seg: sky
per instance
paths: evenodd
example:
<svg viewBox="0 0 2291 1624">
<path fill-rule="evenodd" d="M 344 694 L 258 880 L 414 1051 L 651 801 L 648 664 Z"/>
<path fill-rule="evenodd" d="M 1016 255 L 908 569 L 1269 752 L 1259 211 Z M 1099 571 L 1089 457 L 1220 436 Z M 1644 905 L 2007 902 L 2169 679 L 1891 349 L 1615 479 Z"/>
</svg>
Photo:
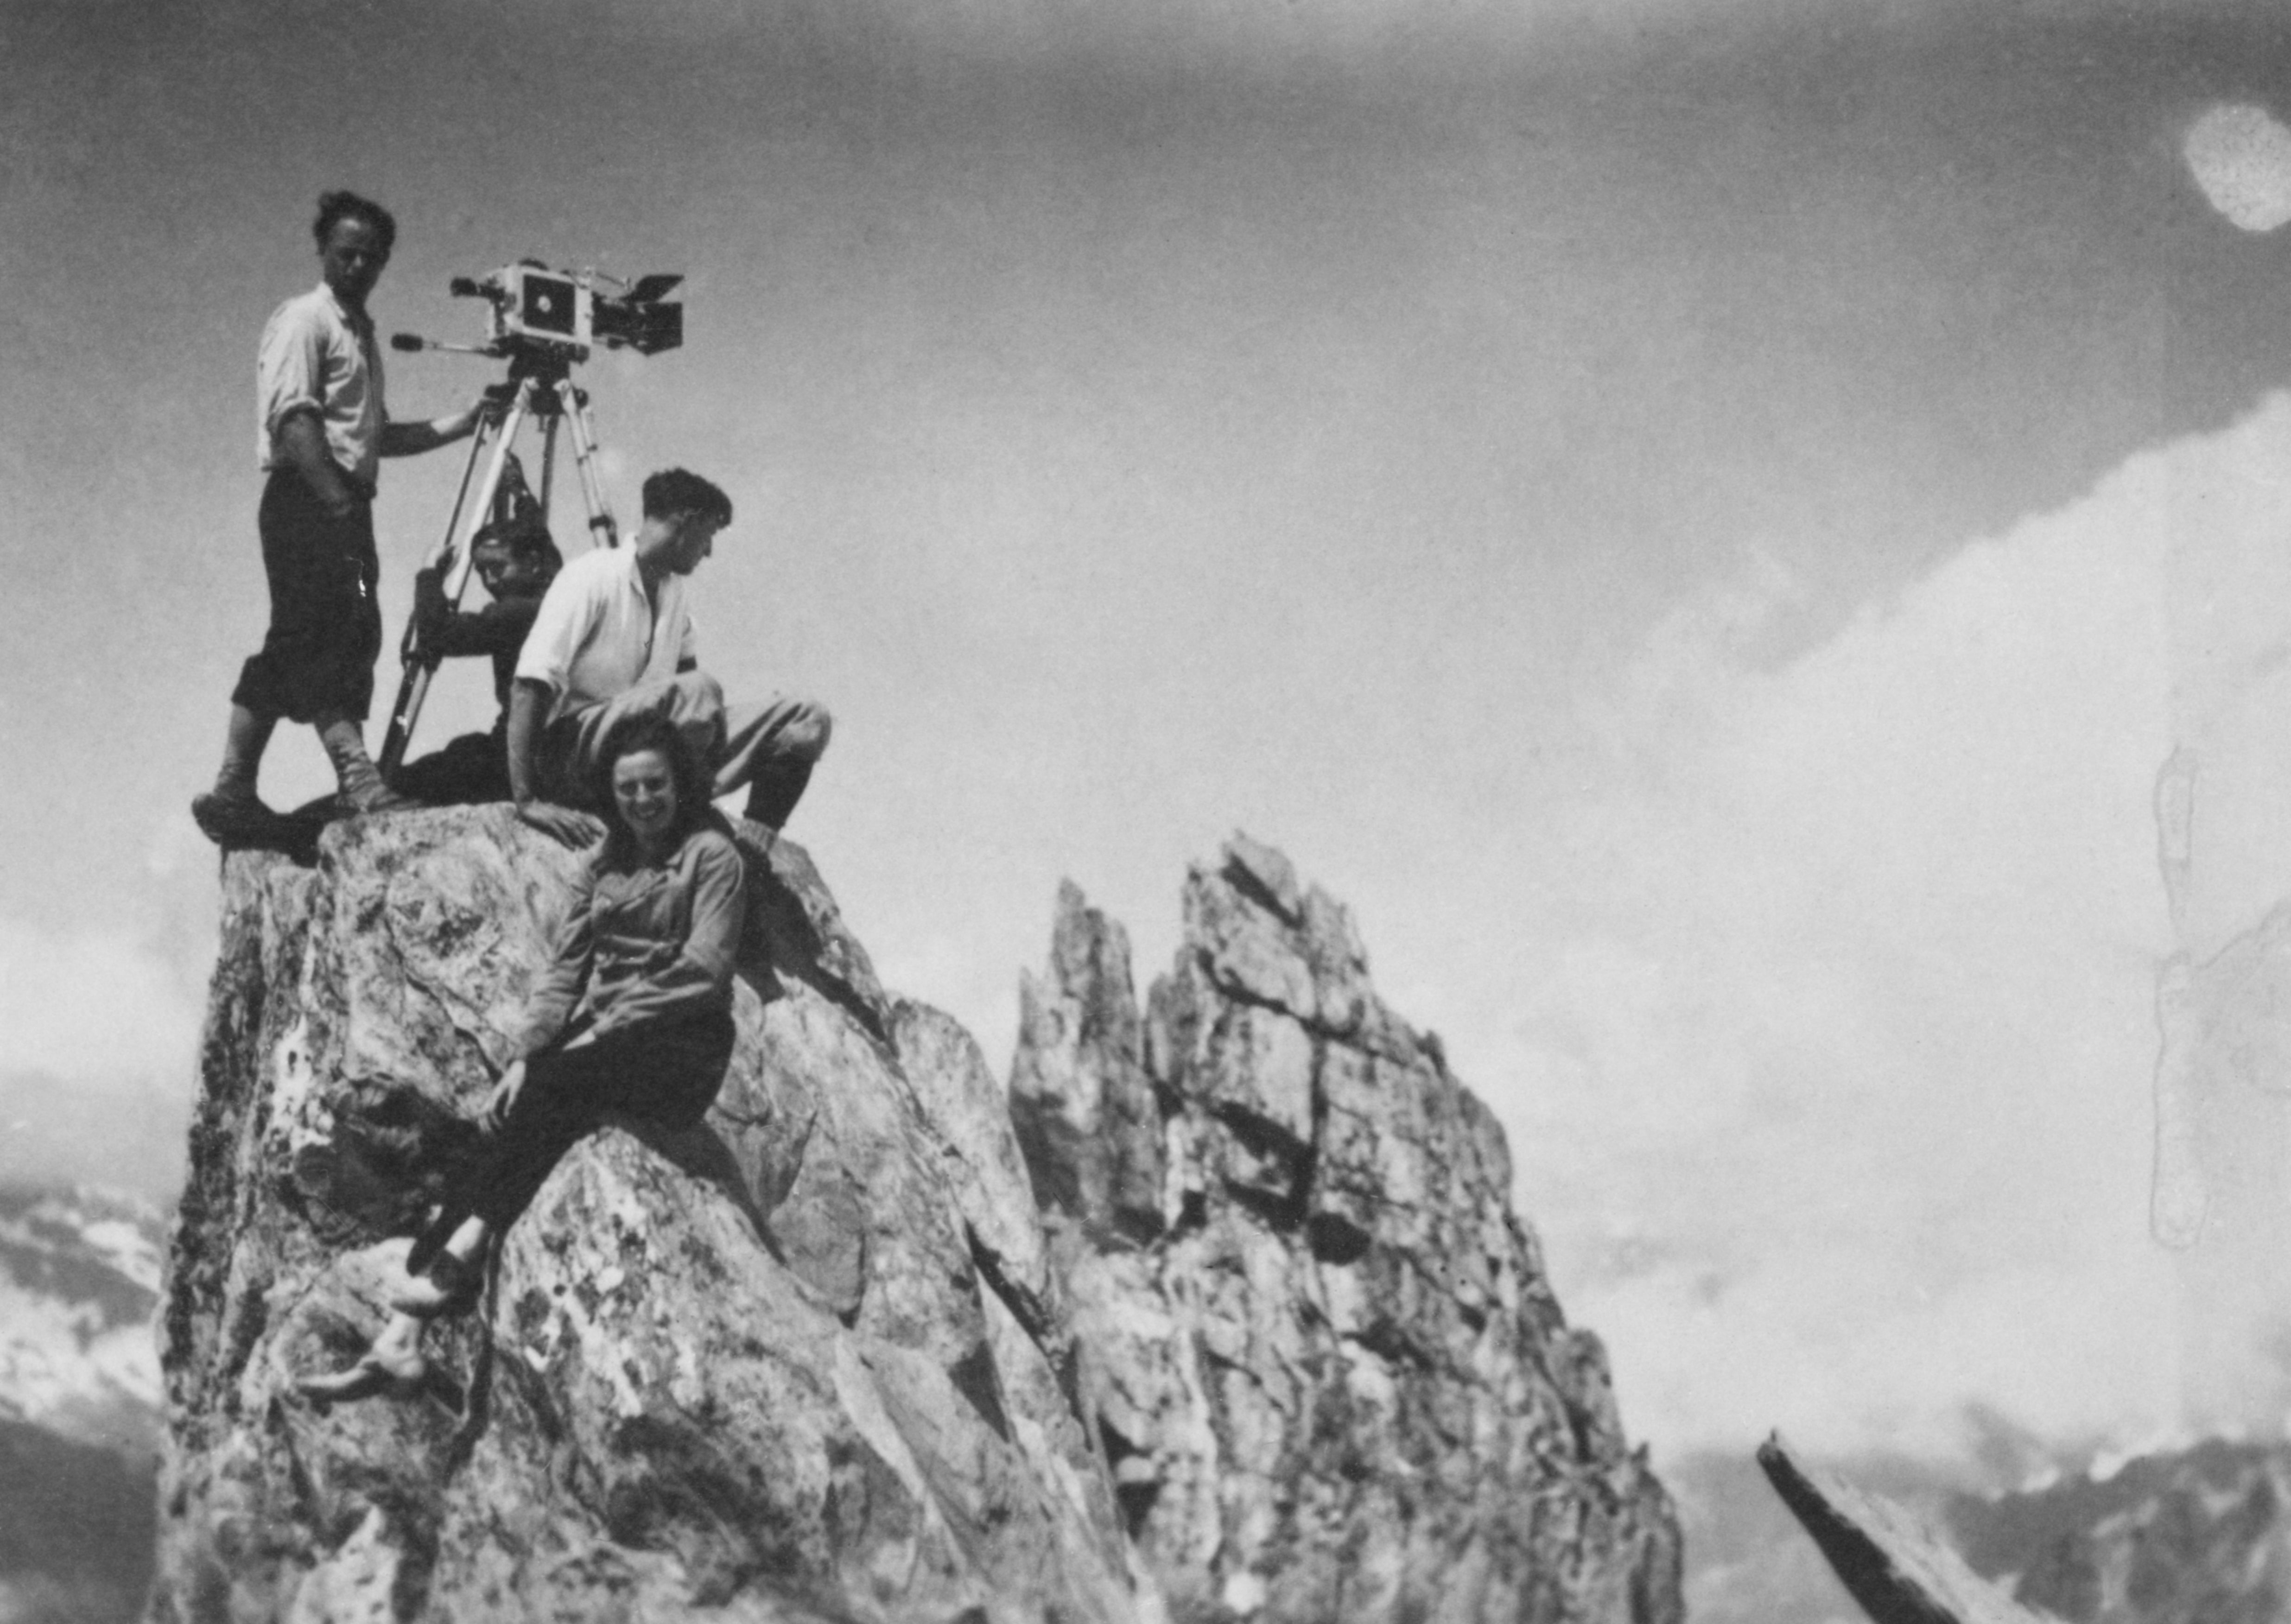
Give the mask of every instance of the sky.
<svg viewBox="0 0 2291 1624">
<path fill-rule="evenodd" d="M 1382 990 L 1498 1110 L 1568 1312 L 1611 1342 L 1626 1423 L 1664 1459 L 1744 1446 L 1776 1423 L 1816 1450 L 1964 1451 L 1973 1415 L 2078 1442 L 2279 1415 L 2279 1381 L 2191 1374 L 2188 1270 L 2149 1234 L 2157 965 L 2182 945 L 2157 868 L 2156 773 L 2240 682 L 2187 595 L 2237 605 L 2236 647 L 2262 660 L 2291 597 L 2272 569 L 2291 456 L 2286 365 L 2291 36 L 2261 4 L 1756 0 L 1490 4 L 0 4 L 0 470 L 12 623 L 0 647 L 0 1177 L 42 1170 L 172 1188 L 214 922 L 215 865 L 185 808 L 213 776 L 236 668 L 261 636 L 251 363 L 268 310 L 316 280 L 308 222 L 319 190 L 350 185 L 396 209 L 401 241 L 373 304 L 382 328 L 473 341 L 480 318 L 446 282 L 518 259 L 687 277 L 684 349 L 588 363 L 609 498 L 626 523 L 645 471 L 683 462 L 725 485 L 737 513 L 694 586 L 703 662 L 732 694 L 808 693 L 836 713 L 836 740 L 794 822 L 891 985 L 957 1013 L 1002 1063 L 1062 876 L 1130 928 L 1144 975 L 1174 953 L 1182 873 L 1242 828 L 1354 906 Z M 453 452 L 387 464 L 377 516 L 391 639 L 461 471 Z M 2256 921 L 2291 880 L 2251 819 L 2239 862 L 2207 872 L 2215 926 Z M 467 357 L 390 356 L 392 413 L 442 414 L 494 376 Z M 314 741 L 282 731 L 262 790 L 288 806 L 329 787 Z M 416 747 L 489 720 L 485 676 L 441 678 Z M 2247 716 L 2235 746 L 2255 783 L 2281 752 Z"/>
</svg>

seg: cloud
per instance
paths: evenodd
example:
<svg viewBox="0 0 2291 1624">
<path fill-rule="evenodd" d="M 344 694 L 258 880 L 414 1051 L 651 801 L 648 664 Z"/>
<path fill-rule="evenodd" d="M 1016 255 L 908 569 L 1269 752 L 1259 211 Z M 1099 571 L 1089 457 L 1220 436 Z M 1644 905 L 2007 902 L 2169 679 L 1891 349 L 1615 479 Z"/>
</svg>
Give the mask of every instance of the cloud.
<svg viewBox="0 0 2291 1624">
<path fill-rule="evenodd" d="M 169 965 L 133 934 L 110 931 L 50 933 L 18 921 L 0 919 L 0 1072 L 40 1071 L 71 1079 L 182 1068 L 189 1062 L 199 1022 L 199 1006 Z"/>
<path fill-rule="evenodd" d="M 177 1182 L 191 1093 L 200 1009 L 197 996 L 150 944 L 131 933 L 97 930 L 52 932 L 13 920 L 0 919 L 0 1180 L 87 1179 L 162 1194 Z"/>
<path fill-rule="evenodd" d="M 1566 816 L 1551 853 L 1552 918 L 1529 962 L 1506 1087 L 1487 1089 L 1512 1130 L 1523 1206 L 1546 1234 L 1569 1313 L 1610 1339 L 1626 1419 L 1662 1450 L 1742 1446 L 1777 1423 L 1813 1448 L 1960 1451 L 1969 1404 L 2057 1438 L 2169 1427 L 2182 1403 L 2178 1274 L 2146 1234 L 2156 963 L 2174 944 L 2157 866 L 2153 784 L 2174 745 L 2189 531 L 2235 529 L 2255 556 L 2273 532 L 2267 505 L 2233 494 L 2272 490 L 2291 463 L 2291 401 L 2277 399 L 2237 430 L 2142 454 L 2070 507 L 1963 550 L 1886 607 L 1870 608 L 1824 644 L 1773 670 L 1756 663 L 1757 629 L 1795 591 L 1772 567 L 1660 626 L 1617 692 L 1585 719 L 1600 764 L 1596 787 Z M 2271 604 L 2242 604 L 2239 617 L 2264 623 Z"/>
</svg>

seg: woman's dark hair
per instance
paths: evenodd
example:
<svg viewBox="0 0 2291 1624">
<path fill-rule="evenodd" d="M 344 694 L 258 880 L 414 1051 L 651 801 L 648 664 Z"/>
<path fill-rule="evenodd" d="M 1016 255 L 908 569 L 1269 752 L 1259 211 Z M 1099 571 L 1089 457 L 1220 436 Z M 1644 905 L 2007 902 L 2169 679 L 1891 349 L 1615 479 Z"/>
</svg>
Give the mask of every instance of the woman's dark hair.
<svg viewBox="0 0 2291 1624">
<path fill-rule="evenodd" d="M 667 763 L 677 797 L 677 817 L 672 832 L 679 843 L 707 819 L 711 808 L 709 787 L 698 761 L 683 735 L 667 717 L 655 713 L 630 717 L 615 726 L 608 735 L 599 756 L 594 788 L 607 824 L 606 854 L 614 861 L 628 861 L 635 856 L 634 842 L 620 814 L 613 789 L 614 768 L 623 757 L 645 751 L 657 751 Z"/>
<path fill-rule="evenodd" d="M 320 195 L 312 234 L 322 251 L 335 223 L 347 217 L 363 220 L 374 228 L 381 251 L 387 255 L 394 246 L 396 222 L 389 211 L 373 201 L 348 190 L 332 190 Z"/>
</svg>

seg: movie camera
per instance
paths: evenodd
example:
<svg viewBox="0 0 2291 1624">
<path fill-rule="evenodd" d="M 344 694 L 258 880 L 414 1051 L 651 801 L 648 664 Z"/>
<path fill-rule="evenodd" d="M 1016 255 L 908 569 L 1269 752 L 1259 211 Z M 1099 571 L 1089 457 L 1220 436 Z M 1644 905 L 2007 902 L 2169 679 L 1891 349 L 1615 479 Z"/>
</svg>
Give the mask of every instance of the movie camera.
<svg viewBox="0 0 2291 1624">
<path fill-rule="evenodd" d="M 586 358 L 592 346 L 631 349 L 647 356 L 679 347 L 682 341 L 682 305 L 663 298 L 683 281 L 679 275 L 658 274 L 643 277 L 617 293 L 600 293 L 595 286 L 600 273 L 557 271 L 535 260 L 525 260 L 478 277 L 454 277 L 447 286 L 453 296 L 484 299 L 489 305 L 489 350 L 506 356 L 533 347 L 575 360 Z"/>
</svg>

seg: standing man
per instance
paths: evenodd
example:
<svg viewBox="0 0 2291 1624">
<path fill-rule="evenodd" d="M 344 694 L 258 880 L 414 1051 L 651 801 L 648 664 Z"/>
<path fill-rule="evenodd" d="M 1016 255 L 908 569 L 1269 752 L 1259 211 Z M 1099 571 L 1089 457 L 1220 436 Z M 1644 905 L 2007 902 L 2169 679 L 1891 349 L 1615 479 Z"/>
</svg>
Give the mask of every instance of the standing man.
<svg viewBox="0 0 2291 1624">
<path fill-rule="evenodd" d="M 379 458 L 421 453 L 466 437 L 478 422 L 484 403 L 433 422 L 392 422 L 384 407 L 382 367 L 366 301 L 390 256 L 396 222 L 382 206 L 346 190 L 323 194 L 313 229 L 323 273 L 319 286 L 277 307 L 264 331 L 258 358 L 259 459 L 266 477 L 257 521 L 270 602 L 270 622 L 261 650 L 245 661 L 235 690 L 223 761 L 213 791 L 194 799 L 191 812 L 202 831 L 220 844 L 260 843 L 277 837 L 285 822 L 259 799 L 255 784 L 262 754 L 280 717 L 315 727 L 337 774 L 340 806 L 354 814 L 413 806 L 384 787 L 362 741 L 382 639 L 372 510 Z"/>
<path fill-rule="evenodd" d="M 674 722 L 711 777 L 711 799 L 748 787 L 745 816 L 776 831 L 796 804 L 829 740 L 832 723 L 824 706 L 786 696 L 727 709 L 717 681 L 697 669 L 695 637 L 685 603 L 687 577 L 712 551 L 713 537 L 733 517 L 729 498 L 711 482 L 680 468 L 653 473 L 642 486 L 642 527 L 628 547 L 595 549 L 571 561 L 551 584 L 523 647 L 510 701 L 507 769 L 519 818 L 572 846 L 599 839 L 603 824 L 585 809 L 603 804 L 596 778 L 602 746 L 621 720 L 637 714 L 663 714 Z"/>
</svg>

